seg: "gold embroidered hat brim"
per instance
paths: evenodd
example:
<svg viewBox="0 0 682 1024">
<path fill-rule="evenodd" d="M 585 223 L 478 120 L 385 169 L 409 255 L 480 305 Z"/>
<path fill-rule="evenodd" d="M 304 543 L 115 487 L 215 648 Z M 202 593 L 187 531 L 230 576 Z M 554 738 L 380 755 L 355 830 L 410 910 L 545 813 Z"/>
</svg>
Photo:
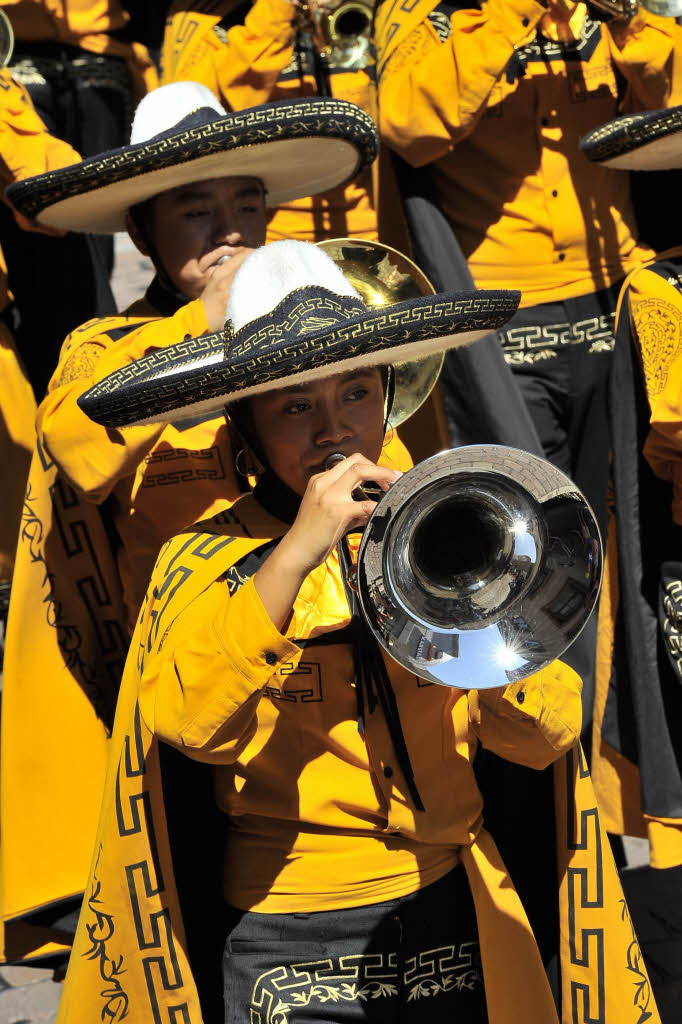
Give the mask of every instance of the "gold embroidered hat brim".
<svg viewBox="0 0 682 1024">
<path fill-rule="evenodd" d="M 271 207 L 343 185 L 369 166 L 377 155 L 378 139 L 374 122 L 361 108 L 343 99 L 313 97 L 305 99 L 280 100 L 219 117 L 211 107 L 200 110 L 167 132 L 144 142 L 103 153 L 74 164 L 9 185 L 6 194 L 13 206 L 26 217 L 51 228 L 107 234 L 125 230 L 126 210 L 152 196 L 184 184 L 226 176 L 247 176 L 261 179 L 266 189 L 266 204 Z"/>
<path fill-rule="evenodd" d="M 622 170 L 668 170 L 682 167 L 682 105 L 670 108 L 621 116 L 591 131 L 580 140 L 580 149 L 590 161 L 610 168 Z"/>
<path fill-rule="evenodd" d="M 418 297 L 389 307 L 368 308 L 359 300 L 316 286 L 294 290 L 270 313 L 246 325 L 234 335 L 227 331 L 196 337 L 154 352 L 108 375 L 82 395 L 77 403 L 90 418 L 110 428 L 219 415 L 227 402 L 365 366 L 376 366 L 407 361 L 471 343 L 507 322 L 517 310 L 521 295 L 518 291 L 486 290 Z"/>
</svg>

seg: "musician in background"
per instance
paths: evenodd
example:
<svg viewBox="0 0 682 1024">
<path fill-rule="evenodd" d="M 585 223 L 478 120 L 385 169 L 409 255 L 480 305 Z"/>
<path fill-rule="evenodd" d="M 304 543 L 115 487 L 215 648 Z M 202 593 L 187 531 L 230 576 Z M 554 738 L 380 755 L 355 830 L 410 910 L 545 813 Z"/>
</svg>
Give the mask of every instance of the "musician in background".
<svg viewBox="0 0 682 1024">
<path fill-rule="evenodd" d="M 559 0 L 488 0 L 479 7 L 425 0 L 403 7 L 386 0 L 377 8 L 376 33 L 380 134 L 389 145 L 430 180 L 431 187 L 464 252 L 478 287 L 515 287 L 523 291 L 522 307 L 498 337 L 532 416 L 546 456 L 578 483 L 605 528 L 609 447 L 606 403 L 608 378 L 614 344 L 613 321 L 620 283 L 626 273 L 654 255 L 639 243 L 627 176 L 590 165 L 577 146 L 581 134 L 621 112 L 666 106 L 682 98 L 679 71 L 681 31 L 672 18 L 659 17 L 640 8 L 632 18 L 605 19 L 591 6 Z M 593 652 L 590 648 L 575 666 L 583 678 L 590 710 Z M 587 629 L 579 643 L 592 642 Z"/>
<path fill-rule="evenodd" d="M 682 612 L 682 245 L 658 254 L 655 262 L 632 272 L 622 286 L 617 318 L 617 339 L 609 398 L 611 427 L 613 501 L 610 506 L 604 577 L 599 613 L 599 635 L 592 771 L 605 825 L 614 834 L 648 837 L 652 867 L 681 869 L 682 863 Z M 636 171 L 655 180 L 661 171 L 682 170 L 682 107 L 616 119 L 596 129 L 580 142 L 582 150 L 595 167 L 613 167 L 616 175 Z"/>
<path fill-rule="evenodd" d="M 207 85 L 228 109 L 237 110 L 271 100 L 320 94 L 346 99 L 369 111 L 370 74 L 374 63 L 369 44 L 369 27 L 373 5 L 365 4 L 367 13 L 354 43 L 335 48 L 325 62 L 320 56 L 320 45 L 310 34 L 316 10 L 324 14 L 325 4 L 312 0 L 308 16 L 295 0 L 257 0 L 252 4 L 243 0 L 175 0 L 168 14 L 161 59 L 161 82 L 191 79 Z M 336 237 L 377 238 L 377 229 L 372 194 L 371 171 L 369 167 L 351 183 L 317 196 L 281 204 L 268 224 L 268 241 L 290 238 L 312 241 Z"/>
<path fill-rule="evenodd" d="M 126 144 L 134 108 L 145 93 L 158 84 L 158 74 L 145 47 L 127 35 L 128 15 L 120 0 L 0 0 L 0 8 L 8 17 L 15 37 L 10 69 L 14 78 L 25 86 L 41 119 L 53 135 L 69 144 L 85 158 Z M 108 282 L 113 265 L 113 237 L 105 235 L 65 236 L 58 238 L 27 238 L 1 210 L 0 231 L 10 267 L 10 283 L 19 315 L 17 340 L 39 403 L 55 368 L 63 338 L 74 328 L 93 317 L 115 313 L 115 302 Z M 35 279 L 41 280 L 41 302 L 35 302 Z"/>
<path fill-rule="evenodd" d="M 19 525 L 31 455 L 35 441 L 34 423 L 36 412 L 35 397 L 14 338 L 16 323 L 14 301 L 8 287 L 8 274 L 4 253 L 0 252 L 0 463 L 3 468 L 3 499 L 0 505 L 0 622 L 4 624 L 7 615 Z M 12 182 L 78 161 L 80 155 L 66 143 L 51 136 L 37 114 L 25 88 L 13 79 L 8 69 L 2 68 L 0 72 L 0 185 L 3 190 Z M 12 211 L 20 231 L 41 231 L 31 221 Z M 39 244 L 34 233 L 33 245 Z"/>
</svg>

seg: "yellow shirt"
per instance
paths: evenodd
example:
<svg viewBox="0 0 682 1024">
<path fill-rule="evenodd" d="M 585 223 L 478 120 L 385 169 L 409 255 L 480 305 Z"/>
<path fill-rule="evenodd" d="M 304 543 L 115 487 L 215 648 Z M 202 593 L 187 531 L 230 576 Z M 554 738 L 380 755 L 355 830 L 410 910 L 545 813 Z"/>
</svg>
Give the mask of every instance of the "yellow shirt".
<svg viewBox="0 0 682 1024">
<path fill-rule="evenodd" d="M 242 540 L 233 565 L 175 618 L 164 619 L 164 602 L 160 602 L 153 637 L 164 636 L 157 652 L 145 656 L 139 705 L 147 727 L 189 756 L 215 765 L 217 802 L 230 818 L 226 860 L 226 899 L 237 906 L 263 912 L 312 911 L 361 905 L 410 893 L 443 875 L 458 859 L 458 847 L 472 844 L 482 826 L 482 803 L 471 766 L 478 739 L 503 757 L 540 769 L 576 743 L 581 717 L 580 680 L 560 661 L 521 683 L 486 691 L 462 691 L 425 683 L 385 657 L 416 781 L 426 811 L 417 811 L 411 799 L 380 709 L 367 713 L 364 739 L 358 731 L 352 655 L 345 628 L 350 615 L 335 553 L 303 581 L 285 636 L 274 627 L 259 598 L 252 577 L 260 561 L 244 553 Z M 254 536 L 253 551 L 287 528 L 266 515 L 250 494 L 226 513 L 240 535 Z M 208 547 L 232 543 L 223 536 Z M 182 585 L 181 559 L 175 583 Z"/>
<path fill-rule="evenodd" d="M 653 254 L 638 244 L 627 175 L 591 164 L 578 149 L 578 139 L 590 129 L 626 111 L 669 106 L 682 100 L 679 85 L 673 86 L 672 65 L 682 32 L 672 18 L 661 18 L 642 9 L 630 24 L 597 22 L 578 4 L 577 42 L 568 51 L 546 37 L 552 33 L 550 16 L 537 0 L 487 0 L 480 9 L 456 10 L 449 21 L 424 0 L 400 43 L 391 4 L 386 1 L 377 14 L 380 131 L 384 140 L 414 166 L 429 165 L 438 199 L 462 246 L 477 287 L 521 289 L 523 306 L 573 297 L 609 286 Z M 542 18 L 546 35 L 538 32 Z"/>
<path fill-rule="evenodd" d="M 229 15 L 243 7 L 231 0 L 210 4 L 210 12 L 203 11 L 199 2 L 189 6 L 186 0 L 178 0 L 172 5 L 167 21 L 162 54 L 162 83 L 190 79 L 201 82 L 213 91 L 227 108 L 237 110 L 274 100 L 317 94 L 311 69 L 298 64 L 294 54 L 295 30 L 292 23 L 296 11 L 290 0 L 257 0 L 242 23 L 231 24 Z M 377 239 L 377 230 L 371 190 L 371 172 L 368 168 L 356 181 L 320 196 L 297 200 L 278 208 L 268 225 L 268 241 L 293 238 L 312 242 L 326 238 L 350 236 Z M 368 111 L 370 81 L 368 70 L 335 71 L 329 76 L 332 95 L 355 103 Z"/>
</svg>

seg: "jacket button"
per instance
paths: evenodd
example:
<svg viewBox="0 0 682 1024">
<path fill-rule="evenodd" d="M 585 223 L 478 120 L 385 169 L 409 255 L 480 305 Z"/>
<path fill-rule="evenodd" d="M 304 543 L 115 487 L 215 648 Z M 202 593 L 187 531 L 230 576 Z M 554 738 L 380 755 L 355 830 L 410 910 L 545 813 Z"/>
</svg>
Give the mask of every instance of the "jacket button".
<svg viewBox="0 0 682 1024">
<path fill-rule="evenodd" d="M 527 27 L 529 24 L 530 19 L 527 17 L 523 17 L 522 19 L 522 23 L 523 27 Z"/>
<path fill-rule="evenodd" d="M 525 699 L 525 695 L 524 691 L 519 691 L 516 696 L 517 701 L 520 705 L 521 704 L 523 703 Z"/>
<path fill-rule="evenodd" d="M 386 765 L 383 770 L 384 774 L 386 778 L 391 778 L 393 774 L 393 770 L 391 766 L 390 765 Z"/>
<path fill-rule="evenodd" d="M 265 654 L 265 659 L 266 663 L 270 666 L 274 666 L 277 662 L 277 655 L 271 651 L 267 651 Z"/>
</svg>

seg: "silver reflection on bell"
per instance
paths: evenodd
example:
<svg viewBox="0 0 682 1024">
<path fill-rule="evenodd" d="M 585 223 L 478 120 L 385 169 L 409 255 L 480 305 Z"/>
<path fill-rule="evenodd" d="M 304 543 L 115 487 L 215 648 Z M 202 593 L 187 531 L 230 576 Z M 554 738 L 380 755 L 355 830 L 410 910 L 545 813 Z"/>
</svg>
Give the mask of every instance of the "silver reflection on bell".
<svg viewBox="0 0 682 1024">
<path fill-rule="evenodd" d="M 528 453 L 502 446 L 482 445 L 444 451 L 422 462 L 400 478 L 379 502 L 364 532 L 358 558 L 358 588 L 363 611 L 377 639 L 398 662 L 417 675 L 432 682 L 460 688 L 486 688 L 515 682 L 548 665 L 568 647 L 583 627 L 597 600 L 601 577 L 602 555 L 598 526 L 591 509 L 573 482 L 550 463 Z"/>
</svg>

